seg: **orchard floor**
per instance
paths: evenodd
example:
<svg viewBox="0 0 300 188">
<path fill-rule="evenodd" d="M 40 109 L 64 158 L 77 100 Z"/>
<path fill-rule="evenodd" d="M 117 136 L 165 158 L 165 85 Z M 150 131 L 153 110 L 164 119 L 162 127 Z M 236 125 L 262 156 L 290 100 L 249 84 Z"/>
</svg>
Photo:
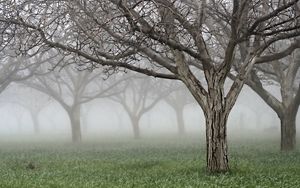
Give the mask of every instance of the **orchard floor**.
<svg viewBox="0 0 300 188">
<path fill-rule="evenodd" d="M 205 170 L 205 148 L 204 139 L 194 136 L 190 136 L 178 138 L 166 137 L 161 136 L 144 138 L 136 140 L 125 138 L 111 140 L 107 139 L 93 140 L 88 140 L 81 144 L 74 145 L 67 142 L 53 142 L 21 141 L 0 141 L 0 187 L 5 188 L 17 187 L 24 188 L 46 187 L 51 188 L 82 188 L 105 187 L 109 188 L 118 187 L 122 188 L 131 187 L 147 187 L 151 188 L 162 187 L 234 187 L 282 187 L 287 188 L 300 187 L 300 147 L 294 152 L 286 154 L 279 152 L 278 138 L 233 138 L 229 142 L 231 172 L 219 175 L 208 174 Z"/>
</svg>

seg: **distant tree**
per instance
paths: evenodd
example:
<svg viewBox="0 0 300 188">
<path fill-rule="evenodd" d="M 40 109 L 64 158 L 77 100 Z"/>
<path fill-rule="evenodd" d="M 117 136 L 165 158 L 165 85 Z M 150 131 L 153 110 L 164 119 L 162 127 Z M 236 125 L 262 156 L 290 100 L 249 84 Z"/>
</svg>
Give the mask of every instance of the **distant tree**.
<svg viewBox="0 0 300 188">
<path fill-rule="evenodd" d="M 82 105 L 81 111 L 82 121 L 81 120 L 82 124 L 82 131 L 83 133 L 88 131 L 88 115 L 90 114 L 91 110 L 90 106 L 88 105 Z"/>
<path fill-rule="evenodd" d="M 17 81 L 24 80 L 28 78 L 33 75 L 35 70 L 38 66 L 44 62 L 44 54 L 39 54 L 35 56 L 31 57 L 25 56 L 18 56 L 13 52 L 9 50 L 3 50 L 5 51 L 0 51 L 0 93 L 2 93 L 6 88 L 10 84 Z"/>
<path fill-rule="evenodd" d="M 60 70 L 55 69 L 46 75 L 39 76 L 35 76 L 23 82 L 23 84 L 27 86 L 35 89 L 45 94 L 50 96 L 62 106 L 69 116 L 71 127 L 72 136 L 72 140 L 74 143 L 81 142 L 82 137 L 81 128 L 81 105 L 85 103 L 89 102 L 97 98 L 106 97 L 114 94 L 112 90 L 120 81 L 111 82 L 106 80 L 104 83 L 105 76 L 98 71 L 94 71 L 92 72 L 88 70 L 79 71 L 73 66 L 69 65 Z"/>
<path fill-rule="evenodd" d="M 25 55 L 18 55 L 13 51 L 9 49 L 4 50 L 0 51 L 0 94 L 12 83 L 22 81 L 27 79 L 34 75 L 37 68 L 44 63 L 50 59 L 52 59 L 55 54 L 51 56 L 47 53 L 40 53 L 29 56 Z M 6 95 L 2 103 L 7 99 L 12 100 L 9 102 L 14 102 L 19 104 L 24 108 L 30 107 L 26 105 L 24 103 L 30 101 L 28 98 L 23 100 L 21 105 L 21 101 L 17 101 L 11 96 L 8 98 Z M 35 131 L 38 131 L 38 126 L 36 117 L 37 113 L 32 116 Z M 19 114 L 14 114 L 16 119 L 19 123 L 19 125 L 17 126 L 21 126 L 20 122 L 19 122 L 20 116 Z"/>
<path fill-rule="evenodd" d="M 1 103 L 6 103 L 11 104 L 18 105 L 29 111 L 32 121 L 33 125 L 33 129 L 35 134 L 39 134 L 40 132 L 40 125 L 38 120 L 39 114 L 42 109 L 49 104 L 50 100 L 50 98 L 46 95 L 42 93 L 37 92 L 37 91 L 27 87 L 25 87 L 19 84 L 13 84 L 11 88 L 10 86 L 6 92 L 5 91 L 5 96 L 2 98 L 0 98 Z"/>
<path fill-rule="evenodd" d="M 284 59 L 279 62 L 276 62 L 262 66 L 256 66 L 251 72 L 251 76 L 247 84 L 269 105 L 276 113 L 280 120 L 281 124 L 281 151 L 287 151 L 294 150 L 296 143 L 296 118 L 298 110 L 300 103 L 300 50 L 297 50 L 291 55 Z M 275 93 L 265 88 L 266 86 L 270 85 L 270 83 L 280 88 L 280 98 L 277 97 Z M 300 41 L 294 41 L 299 44 Z"/>
<path fill-rule="evenodd" d="M 147 77 L 142 77 L 134 76 L 125 82 L 127 83 L 122 83 L 126 86 L 120 86 L 124 87 L 124 91 L 118 94 L 112 96 L 110 99 L 122 105 L 122 106 L 128 115 L 132 126 L 134 138 L 136 139 L 140 138 L 140 120 L 142 116 L 148 112 L 161 100 L 167 95 L 167 91 L 161 87 L 163 84 L 157 80 L 152 79 Z"/>
<path fill-rule="evenodd" d="M 165 102 L 175 111 L 176 115 L 178 131 L 179 136 L 180 135 L 184 135 L 186 132 L 185 128 L 184 115 L 184 110 L 185 106 L 194 102 L 196 102 L 195 101 L 190 94 L 183 85 L 177 84 L 170 84 L 170 85 L 174 91 L 170 92 L 170 94 L 164 98 Z"/>
</svg>

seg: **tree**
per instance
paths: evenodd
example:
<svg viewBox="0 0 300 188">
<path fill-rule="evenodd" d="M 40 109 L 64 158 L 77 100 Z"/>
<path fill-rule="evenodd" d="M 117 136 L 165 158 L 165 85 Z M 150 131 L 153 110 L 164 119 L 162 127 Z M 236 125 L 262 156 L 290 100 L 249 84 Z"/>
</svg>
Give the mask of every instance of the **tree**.
<svg viewBox="0 0 300 188">
<path fill-rule="evenodd" d="M 53 56 L 48 56 L 48 53 L 44 53 L 34 54 L 31 56 L 21 55 L 17 56 L 17 54 L 10 49 L 6 49 L 0 52 L 0 94 L 12 83 L 22 81 L 27 79 L 34 75 L 36 70 L 40 65 L 53 58 Z M 35 132 L 38 132 L 38 126 L 37 115 L 38 109 L 34 109 L 31 105 L 30 111 L 32 118 Z M 23 107 L 28 108 L 29 106 L 20 103 L 30 101 L 30 100 L 16 101 L 13 99 L 9 102 L 17 103 Z M 15 114 L 17 120 L 20 128 L 20 121 L 21 115 Z"/>
<path fill-rule="evenodd" d="M 172 92 L 166 97 L 164 99 L 169 106 L 175 111 L 176 115 L 178 131 L 178 134 L 182 136 L 183 135 L 186 133 L 184 119 L 184 109 L 186 105 L 190 104 L 194 101 L 184 87 L 176 86 L 172 86 L 176 88 L 175 91 Z M 170 84 L 171 86 L 173 85 L 171 84 Z"/>
<path fill-rule="evenodd" d="M 231 0 L 209 1 L 171 0 L 128 0 L 78 1 L 21 1 L 5 1 L 1 3 L 0 8 L 2 8 L 0 17 L 1 27 L 6 38 L 21 36 L 29 41 L 26 45 L 21 45 L 23 49 L 39 46 L 58 49 L 66 53 L 71 53 L 79 59 L 86 62 L 86 66 L 100 64 L 106 66 L 121 67 L 152 76 L 170 79 L 180 80 L 185 84 L 204 112 L 206 120 L 207 168 L 209 172 L 225 172 L 229 170 L 226 124 L 230 112 L 254 64 L 260 64 L 281 58 L 282 51 L 269 51 L 270 46 L 280 41 L 295 37 L 300 34 L 297 14 L 294 8 L 298 0 L 277 1 Z M 224 92 L 224 84 L 234 64 L 234 59 L 240 59 L 241 66 L 238 71 L 228 92 Z M 191 67 L 200 70 L 205 77 L 204 81 L 199 79 Z M 246 52 L 241 54 L 236 50 L 241 45 L 245 45 Z M 270 8 L 266 10 L 261 4 L 268 3 Z M 289 46 L 285 50 L 296 47 Z M 142 60 L 147 63 L 140 63 Z M 246 58 L 236 58 L 241 56 Z"/>
<path fill-rule="evenodd" d="M 267 55 L 260 60 L 270 62 L 269 64 L 256 64 L 249 77 L 249 81 L 245 83 L 250 86 L 277 114 L 281 122 L 281 150 L 284 151 L 292 150 L 295 148 L 296 136 L 296 132 L 295 121 L 299 105 L 297 91 L 300 92 L 298 86 L 299 81 L 296 77 L 299 66 L 299 57 L 297 57 L 298 49 L 300 46 L 299 39 L 295 38 L 272 44 L 268 50 L 270 52 L 274 51 L 274 49 L 282 52 L 271 55 Z M 240 56 L 234 60 L 237 62 L 243 62 L 247 58 L 248 46 L 250 45 L 249 41 L 245 41 L 238 44 Z M 270 80 L 280 86 L 281 90 L 281 103 L 280 99 L 276 98 L 275 94 L 263 87 L 270 84 Z M 261 45 L 266 42 L 263 39 L 273 33 L 273 35 L 276 31 L 265 33 L 261 33 L 255 37 L 255 45 Z M 275 5 L 266 0 L 261 1 L 261 9 L 266 12 L 273 10 Z M 299 3 L 293 4 L 294 15 L 298 18 L 293 21 L 296 28 L 299 23 Z M 270 29 L 277 24 L 270 23 L 261 23 L 261 27 Z M 259 125 L 263 113 L 256 110 L 257 118 L 257 125 Z M 242 65 L 235 63 L 234 66 L 237 73 L 239 72 Z M 290 59 L 282 65 L 282 61 L 287 61 L 282 59 L 292 55 L 294 59 Z M 281 25 L 278 31 L 285 31 L 286 28 Z M 248 27 L 245 25 L 241 28 L 246 31 Z M 228 75 L 234 80 L 236 77 L 232 75 Z M 245 17 L 241 20 L 247 21 L 248 17 Z M 230 37 L 230 33 L 227 33 L 227 37 Z M 245 9 L 250 9 L 246 5 Z M 215 21 L 219 21 L 216 17 Z M 224 50 L 227 46 L 223 46 Z M 285 15 L 286 20 L 288 15 Z"/>
<path fill-rule="evenodd" d="M 281 123 L 281 151 L 287 151 L 295 149 L 296 137 L 296 124 L 295 126 L 296 117 L 300 101 L 298 99 L 300 95 L 296 93 L 300 92 L 299 84 L 299 80 L 295 78 L 299 69 L 299 58 L 297 54 L 300 50 L 296 49 L 300 47 L 299 39 L 293 37 L 293 39 L 273 44 L 269 50 L 269 51 L 278 50 L 282 51 L 275 56 L 265 56 L 264 60 L 272 62 L 272 63 L 260 65 L 256 65 L 255 68 L 251 72 L 249 79 L 246 83 L 274 110 L 280 119 Z M 269 84 L 270 82 L 274 82 L 281 87 L 280 88 L 281 99 L 278 99 L 274 93 L 268 90 L 263 86 Z M 299 24 L 299 2 L 293 5 L 294 14 L 298 19 L 294 19 L 294 25 Z M 268 4 L 268 1 L 264 0 L 262 3 L 262 8 L 265 12 L 273 8 L 273 7 Z M 240 54 L 245 54 L 247 50 L 247 43 L 239 45 Z M 259 39 L 268 35 L 266 34 L 257 36 Z M 263 84 L 267 77 L 267 84 Z M 257 43 L 259 44 L 263 42 L 258 40 Z M 281 27 L 281 31 L 287 28 Z M 272 26 L 265 25 L 267 28 Z M 246 57 L 241 55 L 242 59 Z"/>
<path fill-rule="evenodd" d="M 59 103 L 64 109 L 67 113 L 70 120 L 72 140 L 74 143 L 81 142 L 82 137 L 81 130 L 81 105 L 90 101 L 97 98 L 113 95 L 112 88 L 117 85 L 120 81 L 116 81 L 113 83 L 108 81 L 104 82 L 104 77 L 101 77 L 101 73 L 97 71 L 91 72 L 87 70 L 83 71 L 79 71 L 73 66 L 70 65 L 65 67 L 59 71 L 55 69 L 51 72 L 46 75 L 39 76 L 35 76 L 23 82 L 25 85 L 35 89 L 51 97 Z"/>
<path fill-rule="evenodd" d="M 42 59 L 42 55 L 33 57 L 29 57 L 23 56 L 15 57 L 15 54 L 8 50 L 5 50 L 0 52 L 0 93 L 1 93 L 13 82 L 24 80 L 28 78 L 33 75 L 35 69 L 36 69 L 38 65 L 36 63 L 35 65 L 35 60 L 39 60 L 39 63 L 43 63 Z"/>
<path fill-rule="evenodd" d="M 40 127 L 38 118 L 39 114 L 43 108 L 49 104 L 50 100 L 50 99 L 47 95 L 37 92 L 31 88 L 25 87 L 17 83 L 18 84 L 12 84 L 12 87 L 9 87 L 5 94 L 4 98 L 0 102 L 5 103 L 15 104 L 20 106 L 29 111 L 32 121 L 33 126 L 33 130 L 35 134 L 39 134 L 40 132 Z M 19 93 L 23 93 L 20 96 Z"/>
<path fill-rule="evenodd" d="M 267 64 L 263 66 L 258 66 L 254 68 L 251 72 L 251 77 L 247 83 L 268 105 L 275 111 L 279 118 L 281 123 L 281 151 L 290 151 L 295 149 L 296 141 L 296 118 L 298 110 L 300 103 L 300 79 L 299 75 L 300 65 L 300 51 L 295 49 L 294 53 L 280 62 L 275 62 L 271 64 Z M 267 77 L 267 80 L 271 80 L 274 83 L 280 87 L 280 92 L 281 96 L 278 100 L 277 95 L 272 92 L 265 88 L 265 85 L 269 85 L 270 81 L 266 83 L 262 77 Z M 300 41 L 295 41 L 298 43 Z"/>
<path fill-rule="evenodd" d="M 114 101 L 122 105 L 122 106 L 128 115 L 132 126 L 134 138 L 136 139 L 140 138 L 140 125 L 139 123 L 142 116 L 148 112 L 161 100 L 168 94 L 164 89 L 159 86 L 163 85 L 162 83 L 147 77 L 138 77 L 134 76 L 125 83 L 125 86 L 120 87 L 124 87 L 124 91 L 109 98 Z"/>
</svg>

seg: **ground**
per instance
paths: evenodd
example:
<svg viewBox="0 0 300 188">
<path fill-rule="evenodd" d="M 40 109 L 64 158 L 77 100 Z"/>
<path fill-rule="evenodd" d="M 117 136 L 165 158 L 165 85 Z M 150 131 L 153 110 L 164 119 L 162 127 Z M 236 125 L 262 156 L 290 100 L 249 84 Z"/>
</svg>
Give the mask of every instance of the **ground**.
<svg viewBox="0 0 300 188">
<path fill-rule="evenodd" d="M 151 138 L 144 138 L 137 141 L 129 138 L 114 140 L 101 139 L 96 141 L 87 141 L 82 144 L 73 145 L 67 142 L 1 141 L 0 146 L 0 187 L 6 188 L 15 187 L 25 188 L 44 187 L 52 188 L 57 187 L 69 188 L 116 187 L 185 187 L 265 187 L 300 187 L 300 147 L 294 152 L 287 154 L 279 152 L 279 144 L 276 138 L 260 139 L 242 138 L 229 140 L 231 172 L 220 175 L 208 174 L 205 170 L 205 149 L 204 140 L 196 136 L 178 138 L 167 137 Z"/>
</svg>

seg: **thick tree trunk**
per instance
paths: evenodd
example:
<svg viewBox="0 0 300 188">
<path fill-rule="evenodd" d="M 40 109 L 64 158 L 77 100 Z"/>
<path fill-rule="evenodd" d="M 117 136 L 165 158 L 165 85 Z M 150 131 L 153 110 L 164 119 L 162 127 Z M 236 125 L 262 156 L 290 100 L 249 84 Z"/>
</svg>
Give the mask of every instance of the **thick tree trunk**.
<svg viewBox="0 0 300 188">
<path fill-rule="evenodd" d="M 296 114 L 292 112 L 286 111 L 286 112 L 281 118 L 281 151 L 291 151 L 295 149 L 296 141 Z"/>
<path fill-rule="evenodd" d="M 206 121 L 206 140 L 207 162 L 207 170 L 212 173 L 221 173 L 229 171 L 228 154 L 227 139 L 227 124 L 228 116 L 233 106 L 227 106 L 226 99 L 224 96 L 223 86 L 221 82 L 220 84 L 216 81 L 213 82 L 216 83 L 209 88 L 209 96 L 206 101 L 202 108 L 205 115 Z M 201 105 L 201 98 L 194 95 L 199 104 Z"/>
<path fill-rule="evenodd" d="M 211 173 L 221 173 L 229 171 L 228 154 L 227 139 L 227 129 L 226 127 L 229 114 L 238 93 L 231 93 L 232 95 L 224 97 L 224 81 L 219 80 L 217 76 L 213 76 L 209 77 L 206 77 L 209 84 L 207 96 L 203 97 L 198 93 L 205 92 L 198 88 L 194 86 L 198 83 L 191 84 L 188 82 L 194 80 L 186 80 L 187 86 L 199 104 L 202 108 L 205 115 L 206 121 L 206 139 L 207 161 L 207 170 Z M 227 103 L 227 97 L 229 97 L 231 101 Z M 225 106 L 229 104 L 231 106 Z"/>
<path fill-rule="evenodd" d="M 139 139 L 140 137 L 140 133 L 139 120 L 140 118 L 132 116 L 130 117 L 131 121 L 133 130 L 133 133 L 134 139 Z"/>
<path fill-rule="evenodd" d="M 244 78 L 249 72 L 255 61 L 255 59 L 251 61 L 239 75 L 230 88 L 226 95 L 224 91 L 225 77 L 227 73 L 228 69 L 225 68 L 216 70 L 207 66 L 204 72 L 207 85 L 207 90 L 203 87 L 199 81 L 190 71 L 186 64 L 182 63 L 179 57 L 177 65 L 179 66 L 178 70 L 182 80 L 201 107 L 206 117 L 206 129 L 207 163 L 207 170 L 212 173 L 221 173 L 229 171 L 228 152 L 227 141 L 227 124 L 228 116 L 235 103 L 244 83 Z"/>
<path fill-rule="evenodd" d="M 229 170 L 228 158 L 227 141 L 226 125 L 227 121 L 228 113 L 226 113 L 222 111 L 210 111 L 206 117 L 206 133 L 207 155 L 207 168 L 209 172 L 214 172 L 212 173 L 219 172 L 225 172 Z"/>
<path fill-rule="evenodd" d="M 177 125 L 178 129 L 178 133 L 180 136 L 185 135 L 186 131 L 185 133 L 185 128 L 183 114 L 183 109 L 176 109 L 175 112 L 176 110 Z"/>
<path fill-rule="evenodd" d="M 72 138 L 72 142 L 74 143 L 78 143 L 81 142 L 82 137 L 81 132 L 80 114 L 80 105 L 75 105 L 77 106 L 73 107 L 69 113 L 71 125 Z"/>
</svg>

